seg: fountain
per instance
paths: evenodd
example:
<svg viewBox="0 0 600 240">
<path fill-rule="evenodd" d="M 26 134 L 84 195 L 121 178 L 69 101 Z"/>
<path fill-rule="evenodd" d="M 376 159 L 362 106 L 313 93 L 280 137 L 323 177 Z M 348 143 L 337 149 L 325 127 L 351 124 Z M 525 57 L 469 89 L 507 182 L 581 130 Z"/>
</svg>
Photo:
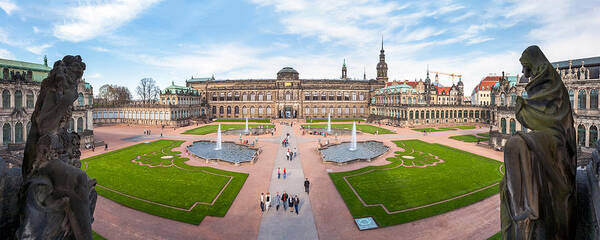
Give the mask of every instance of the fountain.
<svg viewBox="0 0 600 240">
<path fill-rule="evenodd" d="M 331 120 L 330 115 L 331 115 L 329 112 L 328 116 L 328 120 L 327 133 L 331 133 Z"/>
<path fill-rule="evenodd" d="M 214 150 L 218 151 L 222 149 L 222 143 L 221 128 L 221 124 L 218 125 L 217 135 L 216 148 L 215 146 Z"/>
<path fill-rule="evenodd" d="M 363 160 L 370 161 L 388 151 L 390 149 L 384 143 L 377 141 L 371 141 L 357 142 L 356 133 L 356 123 L 353 123 L 351 142 L 344 142 L 337 144 L 327 145 L 324 147 L 318 149 L 324 162 L 332 162 L 340 164 L 346 163 L 357 160 Z"/>
<path fill-rule="evenodd" d="M 248 121 L 248 117 L 246 117 L 245 128 L 244 134 L 245 133 L 249 133 Z"/>
<path fill-rule="evenodd" d="M 217 131 L 217 136 L 216 141 L 210 141 L 206 140 L 196 141 L 191 145 L 187 147 L 190 152 L 199 157 L 207 161 L 214 160 L 222 161 L 234 164 L 238 164 L 246 162 L 255 162 L 259 153 L 259 149 L 247 145 L 234 143 L 235 142 L 222 142 L 221 124 L 219 124 Z"/>
<path fill-rule="evenodd" d="M 353 122 L 352 134 L 351 143 L 349 150 L 351 151 L 355 151 L 357 149 L 357 145 L 356 128 L 356 124 L 357 123 Z"/>
</svg>

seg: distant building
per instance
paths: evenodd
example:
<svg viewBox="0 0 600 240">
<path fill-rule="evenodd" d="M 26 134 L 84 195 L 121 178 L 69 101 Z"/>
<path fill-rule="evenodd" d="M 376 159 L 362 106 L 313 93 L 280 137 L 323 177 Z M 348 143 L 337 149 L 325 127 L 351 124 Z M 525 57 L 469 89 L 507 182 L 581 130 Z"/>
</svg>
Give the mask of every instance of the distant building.
<svg viewBox="0 0 600 240">
<path fill-rule="evenodd" d="M 0 59 L 0 91 L 2 95 L 0 118 L 0 122 L 2 134 L 1 145 L 5 150 L 6 147 L 17 149 L 24 146 L 31 124 L 30 120 L 40 91 L 41 81 L 47 77 L 51 69 L 47 64 L 47 60 L 44 58 L 44 64 L 40 64 L 18 61 L 4 59 Z M 82 147 L 89 143 L 93 143 L 93 129 L 92 116 L 93 90 L 90 84 L 85 82 L 83 79 L 79 79 L 78 87 L 78 99 L 73 104 L 72 118 L 69 122 L 69 129 L 80 134 Z"/>
<path fill-rule="evenodd" d="M 161 91 L 159 101 L 152 103 L 132 102 L 114 105 L 110 103 L 95 106 L 93 118 L 95 124 L 124 124 L 147 125 L 169 126 L 171 127 L 186 126 L 201 119 L 205 119 L 207 111 L 203 95 L 197 90 L 187 87 L 175 85 L 173 82 L 170 86 Z"/>
<path fill-rule="evenodd" d="M 598 92 L 600 89 L 600 57 L 587 58 L 563 61 L 551 63 L 560 75 L 568 91 L 571 105 L 572 106 L 578 145 L 585 151 L 590 151 L 595 147 L 598 136 L 598 127 L 600 127 L 600 120 L 599 97 Z M 529 80 L 523 77 L 507 77 L 506 79 L 502 79 L 494 87 L 492 93 L 493 117 L 494 123 L 498 130 L 491 135 L 491 144 L 497 147 L 503 147 L 509 137 L 517 131 L 529 131 L 515 119 L 515 106 L 517 95 L 527 99 L 527 94 L 525 87 Z"/>
<path fill-rule="evenodd" d="M 490 75 L 483 78 L 480 83 L 476 85 L 472 92 L 471 97 L 471 104 L 473 105 L 486 106 L 490 105 L 491 101 L 491 91 L 493 87 L 501 78 L 501 76 Z"/>
</svg>

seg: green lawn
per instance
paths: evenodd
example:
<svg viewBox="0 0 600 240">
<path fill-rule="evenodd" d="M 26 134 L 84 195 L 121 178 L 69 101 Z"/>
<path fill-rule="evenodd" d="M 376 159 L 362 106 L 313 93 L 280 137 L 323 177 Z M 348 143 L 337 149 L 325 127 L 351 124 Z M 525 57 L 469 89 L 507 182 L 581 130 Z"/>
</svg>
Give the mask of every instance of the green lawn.
<svg viewBox="0 0 600 240">
<path fill-rule="evenodd" d="M 332 117 L 331 122 L 365 122 L 366 120 L 362 118 L 333 118 Z M 316 118 L 312 118 L 314 119 L 307 118 L 306 121 L 306 123 L 315 123 L 328 122 L 328 119 Z"/>
<path fill-rule="evenodd" d="M 107 239 L 93 231 L 92 234 L 93 240 L 105 240 Z"/>
<path fill-rule="evenodd" d="M 449 137 L 449 138 L 465 142 L 477 142 L 478 140 L 481 141 L 487 141 L 490 139 L 488 138 L 482 137 L 478 137 L 473 135 L 467 134 L 469 135 L 465 135 L 453 136 Z"/>
<path fill-rule="evenodd" d="M 366 207 L 362 204 L 344 180 L 344 176 L 367 204 L 383 204 L 390 212 L 413 208 L 434 203 L 465 194 L 498 183 L 503 175 L 498 170 L 502 163 L 498 161 L 453 148 L 438 144 L 432 144 L 417 140 L 406 140 L 393 142 L 407 151 L 406 153 L 397 153 L 396 157 L 388 158 L 392 163 L 382 166 L 371 166 L 347 172 L 329 173 L 331 178 L 354 218 L 372 216 L 380 226 L 386 226 L 404 223 L 444 213 L 482 200 L 498 192 L 498 186 L 493 186 L 485 190 L 442 203 L 422 208 L 391 214 L 386 213 L 381 206 Z M 402 156 L 407 155 L 415 157 L 404 164 L 422 165 L 438 161 L 430 156 L 419 152 L 431 153 L 445 161 L 425 168 L 397 166 L 402 163 Z"/>
<path fill-rule="evenodd" d="M 247 178 L 248 174 L 225 171 L 208 167 L 197 167 L 186 165 L 187 158 L 181 157 L 179 152 L 174 152 L 170 149 L 181 145 L 184 141 L 159 140 L 149 143 L 143 143 L 88 158 L 82 161 L 82 167 L 91 178 L 96 178 L 100 186 L 95 187 L 99 194 L 123 205 L 158 216 L 193 224 L 199 224 L 206 215 L 223 217 Z M 162 204 L 183 209 L 189 209 L 197 202 L 203 202 L 209 204 L 198 204 L 190 212 L 158 205 Z M 131 161 L 142 155 L 144 155 L 136 161 L 156 167 L 141 166 Z M 212 206 L 210 204 L 224 187 L 230 181 L 225 189 Z M 115 192 L 116 191 L 152 202 L 141 201 Z M 170 159 L 162 159 L 161 156 L 174 156 Z M 102 187 L 114 190 L 110 191 Z"/>
<path fill-rule="evenodd" d="M 474 129 L 477 127 L 470 125 L 466 125 L 464 126 L 453 126 L 452 128 L 465 129 Z"/>
<path fill-rule="evenodd" d="M 436 132 L 443 131 L 454 130 L 456 129 L 442 128 L 437 129 L 435 128 L 412 128 L 414 129 L 410 129 L 412 130 L 420 132 L 425 132 L 423 131 L 430 132 Z"/>
<path fill-rule="evenodd" d="M 489 133 L 478 133 L 477 135 L 482 137 L 489 138 Z"/>
<path fill-rule="evenodd" d="M 365 124 L 356 124 L 356 130 L 362 132 L 367 133 L 374 134 L 377 132 L 380 134 L 392 134 L 396 133 L 390 130 L 371 125 Z M 347 129 L 351 130 L 352 128 L 352 124 L 331 124 L 331 127 L 334 128 L 343 129 Z M 327 128 L 327 124 L 304 124 L 303 127 L 307 128 L 311 127 L 312 128 Z"/>
<path fill-rule="evenodd" d="M 183 132 L 183 134 L 204 135 L 217 132 L 218 124 L 214 125 L 207 125 L 192 129 Z M 235 129 L 245 129 L 245 124 L 221 124 L 221 131 L 223 131 Z M 249 128 L 257 128 L 261 126 L 264 128 L 273 128 L 273 125 L 269 124 L 248 124 Z"/>
<path fill-rule="evenodd" d="M 243 119 L 216 119 L 212 121 L 214 122 L 244 122 L 244 124 L 246 120 L 245 118 Z M 261 123 L 270 123 L 271 121 L 271 119 L 250 119 L 249 117 L 248 122 Z"/>
<path fill-rule="evenodd" d="M 489 238 L 487 239 L 490 240 L 498 240 L 502 239 L 501 236 L 502 238 L 501 232 L 499 232 L 495 234 Z"/>
</svg>

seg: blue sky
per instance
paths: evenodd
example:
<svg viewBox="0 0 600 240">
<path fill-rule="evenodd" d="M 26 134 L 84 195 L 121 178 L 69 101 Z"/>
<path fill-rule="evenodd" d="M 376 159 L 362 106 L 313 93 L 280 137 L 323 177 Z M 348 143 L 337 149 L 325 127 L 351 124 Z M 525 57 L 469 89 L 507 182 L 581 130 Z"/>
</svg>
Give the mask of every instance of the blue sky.
<svg viewBox="0 0 600 240">
<path fill-rule="evenodd" d="M 552 61 L 600 55 L 600 0 L 573 1 L 565 0 L 531 1 L 453 1 L 447 0 L 395 1 L 373 0 L 272 0 L 210 1 L 199 0 L 181 1 L 142 0 L 62 1 L 0 0 L 0 57 L 41 63 L 44 55 L 52 62 L 67 54 L 80 54 L 88 66 L 84 77 L 97 89 L 105 83 L 126 85 L 133 92 L 140 78 L 152 77 L 164 88 L 174 81 L 181 86 L 189 76 L 207 77 L 214 74 L 217 79 L 238 78 L 275 78 L 276 72 L 283 67 L 290 66 L 299 71 L 301 78 L 340 78 L 343 58 L 347 60 L 349 77 L 362 78 L 364 68 L 368 78 L 374 78 L 381 40 L 383 35 L 390 78 L 398 80 L 424 78 L 427 67 L 437 71 L 462 74 L 467 93 L 487 74 L 504 72 L 515 74 L 520 72 L 519 55 L 529 45 L 538 44 Z M 450 85 L 452 79 L 441 77 L 442 84 Z"/>
</svg>

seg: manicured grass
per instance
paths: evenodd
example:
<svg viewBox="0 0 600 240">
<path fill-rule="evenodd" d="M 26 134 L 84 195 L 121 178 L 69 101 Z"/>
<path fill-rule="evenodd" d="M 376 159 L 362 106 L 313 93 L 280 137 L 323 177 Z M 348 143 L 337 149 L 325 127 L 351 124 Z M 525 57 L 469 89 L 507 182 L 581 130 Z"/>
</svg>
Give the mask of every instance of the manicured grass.
<svg viewBox="0 0 600 240">
<path fill-rule="evenodd" d="M 452 128 L 465 129 L 474 129 L 477 127 L 470 125 L 466 125 L 464 126 L 453 126 Z"/>
<path fill-rule="evenodd" d="M 478 133 L 477 135 L 482 137 L 489 138 L 489 133 Z"/>
<path fill-rule="evenodd" d="M 449 137 L 449 138 L 465 142 L 477 142 L 478 140 L 481 141 L 486 141 L 490 138 L 477 137 L 469 134 L 470 135 L 465 135 L 453 136 Z"/>
<path fill-rule="evenodd" d="M 331 122 L 365 122 L 366 120 L 362 118 L 331 118 Z M 328 120 L 327 118 L 323 119 L 317 118 L 312 118 L 314 119 L 307 118 L 306 121 L 306 123 L 313 123 L 328 122 Z"/>
<path fill-rule="evenodd" d="M 489 238 L 487 239 L 490 240 L 500 240 L 502 236 L 501 233 L 502 232 L 499 232 L 495 234 Z"/>
<path fill-rule="evenodd" d="M 392 134 L 396 133 L 387 129 L 386 129 L 371 125 L 363 124 L 356 124 L 356 129 L 361 132 L 373 134 L 377 133 L 380 134 Z M 351 130 L 352 128 L 352 124 L 331 124 L 332 129 L 333 128 L 342 129 L 347 129 Z M 303 127 L 308 128 L 327 128 L 327 124 L 304 124 Z"/>
<path fill-rule="evenodd" d="M 107 239 L 93 231 L 92 234 L 93 240 L 105 240 Z"/>
<path fill-rule="evenodd" d="M 216 119 L 212 121 L 214 122 L 244 122 L 246 121 L 245 117 L 244 119 Z M 271 121 L 271 119 L 248 119 L 248 122 L 261 123 L 270 123 Z"/>
<path fill-rule="evenodd" d="M 183 132 L 183 134 L 204 135 L 217 132 L 218 124 L 214 124 L 216 125 L 207 125 L 192 129 Z M 223 131 L 235 129 L 245 129 L 245 124 L 221 124 L 221 131 Z M 248 124 L 250 129 L 251 128 L 258 128 L 261 126 L 264 128 L 273 128 L 273 125 L 269 124 Z"/>
<path fill-rule="evenodd" d="M 348 176 L 348 181 L 367 204 L 383 204 L 390 211 L 404 210 L 438 202 L 472 192 L 497 183 L 501 180 L 502 175 L 498 170 L 502 163 L 494 160 L 457 149 L 438 144 L 432 144 L 417 140 L 394 141 L 394 143 L 408 151 L 387 159 L 393 163 L 382 166 L 371 166 L 347 172 L 329 173 L 331 178 L 354 218 L 372 216 L 380 226 L 386 226 L 404 223 L 444 213 L 482 200 L 498 192 L 498 187 L 494 186 L 478 192 L 445 202 L 426 207 L 388 215 L 381 206 L 365 207 L 344 180 L 344 176 Z M 423 168 L 398 166 L 402 163 L 402 156 L 407 155 L 413 156 L 415 158 L 404 163 L 422 165 L 437 161 L 430 156 L 419 152 L 431 153 L 445 161 L 436 165 Z"/>
<path fill-rule="evenodd" d="M 170 149 L 181 145 L 184 141 L 159 140 L 149 143 L 143 143 L 88 158 L 82 161 L 82 167 L 91 178 L 96 178 L 100 186 L 96 186 L 96 191 L 101 195 L 123 205 L 158 216 L 193 224 L 199 224 L 205 216 L 224 216 L 247 178 L 248 174 L 225 171 L 208 167 L 197 167 L 186 165 L 187 158 L 181 157 L 179 152 L 174 152 Z M 178 208 L 187 209 L 191 208 L 197 202 L 203 202 L 209 204 L 198 204 L 190 212 L 158 205 L 162 204 Z M 232 179 L 213 205 L 209 205 L 224 187 L 230 179 Z M 155 167 L 142 166 L 131 161 L 142 155 L 137 161 Z M 170 159 L 162 159 L 161 156 L 174 156 Z M 113 191 L 120 192 L 134 197 L 126 196 Z M 134 198 L 144 199 L 151 202 L 142 201 Z M 102 187 L 114 190 L 110 191 Z"/>
<path fill-rule="evenodd" d="M 456 129 L 439 128 L 440 129 L 430 128 L 412 128 L 414 129 L 410 129 L 412 130 L 420 132 L 426 131 L 427 132 L 436 132 L 443 131 L 454 130 Z"/>
</svg>

